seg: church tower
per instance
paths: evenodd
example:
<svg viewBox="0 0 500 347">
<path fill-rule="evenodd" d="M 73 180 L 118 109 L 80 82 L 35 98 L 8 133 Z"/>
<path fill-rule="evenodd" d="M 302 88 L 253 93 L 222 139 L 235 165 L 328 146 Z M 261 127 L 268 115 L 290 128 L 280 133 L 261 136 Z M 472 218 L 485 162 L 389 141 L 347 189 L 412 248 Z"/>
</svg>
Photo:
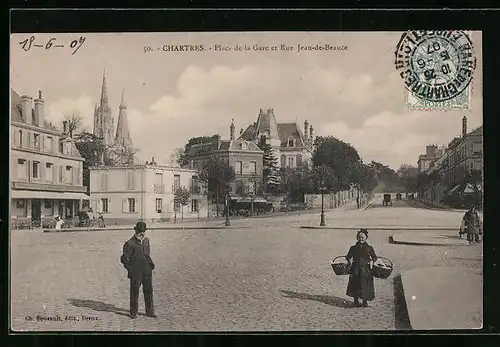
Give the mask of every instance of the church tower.
<svg viewBox="0 0 500 347">
<path fill-rule="evenodd" d="M 121 104 L 120 102 L 119 111 L 118 123 L 117 125 L 116 134 L 114 142 L 115 146 L 120 146 L 130 148 L 134 147 L 133 146 L 129 130 L 127 115 L 127 108 L 126 104 L 124 100 L 124 91 L 122 91 Z"/>
<path fill-rule="evenodd" d="M 114 141 L 114 120 L 112 116 L 111 108 L 109 105 L 107 88 L 105 71 L 104 70 L 102 84 L 101 96 L 99 104 L 96 108 L 94 114 L 94 127 L 93 131 L 94 135 L 99 137 L 103 139 L 104 143 L 108 146 L 112 146 Z"/>
</svg>

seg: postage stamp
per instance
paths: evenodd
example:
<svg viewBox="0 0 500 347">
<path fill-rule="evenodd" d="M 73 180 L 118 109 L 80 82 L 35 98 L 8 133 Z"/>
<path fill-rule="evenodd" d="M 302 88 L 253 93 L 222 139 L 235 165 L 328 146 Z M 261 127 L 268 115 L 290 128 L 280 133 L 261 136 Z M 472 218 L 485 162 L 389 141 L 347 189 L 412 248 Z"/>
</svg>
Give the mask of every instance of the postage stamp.
<svg viewBox="0 0 500 347">
<path fill-rule="evenodd" d="M 404 82 L 407 92 L 407 106 L 411 109 L 443 109 L 468 108 L 470 104 L 470 87 L 476 65 L 476 59 L 472 43 L 467 33 L 463 31 L 424 31 L 412 30 L 403 34 L 396 48 L 395 57 L 395 66 Z"/>
<path fill-rule="evenodd" d="M 466 32 L 216 32 L 12 33 L 10 43 L 10 320 L 13 332 L 81 331 L 92 332 L 217 332 L 469 329 L 482 327 L 482 247 L 477 230 L 458 234 L 461 222 L 480 228 L 482 216 L 482 88 L 479 82 L 472 96 L 468 86 L 481 79 L 481 49 L 474 50 Z M 412 111 L 408 108 L 449 108 L 440 115 Z M 396 96 L 404 92 L 401 76 L 409 93 L 408 102 Z M 466 215 L 451 208 L 474 207 Z M 445 253 L 432 245 L 451 245 Z M 396 69 L 392 58 L 397 45 Z"/>
</svg>

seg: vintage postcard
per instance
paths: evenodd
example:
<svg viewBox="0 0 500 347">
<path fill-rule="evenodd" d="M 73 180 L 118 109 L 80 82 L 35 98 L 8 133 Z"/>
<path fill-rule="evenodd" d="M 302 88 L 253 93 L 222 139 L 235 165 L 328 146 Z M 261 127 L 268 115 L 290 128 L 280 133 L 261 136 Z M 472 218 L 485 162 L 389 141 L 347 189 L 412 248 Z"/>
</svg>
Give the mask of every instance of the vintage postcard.
<svg viewBox="0 0 500 347">
<path fill-rule="evenodd" d="M 234 32 L 11 34 L 10 71 L 10 324 L 13 332 L 78 331 L 246 332 L 267 331 L 375 331 L 457 329 L 481 329 L 483 322 L 482 272 L 483 188 L 482 34 L 478 31 L 435 31 L 413 30 L 404 32 Z"/>
</svg>

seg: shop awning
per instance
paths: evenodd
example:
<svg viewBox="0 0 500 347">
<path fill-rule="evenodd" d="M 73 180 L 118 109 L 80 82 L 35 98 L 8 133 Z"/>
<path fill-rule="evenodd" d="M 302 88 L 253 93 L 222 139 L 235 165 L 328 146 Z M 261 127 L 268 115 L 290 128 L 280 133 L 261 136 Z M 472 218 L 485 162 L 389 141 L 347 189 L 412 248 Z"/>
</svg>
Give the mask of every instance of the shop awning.
<svg viewBox="0 0 500 347">
<path fill-rule="evenodd" d="M 89 196 L 83 193 L 65 192 L 53 192 L 39 191 L 17 190 L 11 190 L 11 198 L 18 199 L 41 199 L 50 200 L 54 199 L 63 200 L 90 200 Z"/>
</svg>

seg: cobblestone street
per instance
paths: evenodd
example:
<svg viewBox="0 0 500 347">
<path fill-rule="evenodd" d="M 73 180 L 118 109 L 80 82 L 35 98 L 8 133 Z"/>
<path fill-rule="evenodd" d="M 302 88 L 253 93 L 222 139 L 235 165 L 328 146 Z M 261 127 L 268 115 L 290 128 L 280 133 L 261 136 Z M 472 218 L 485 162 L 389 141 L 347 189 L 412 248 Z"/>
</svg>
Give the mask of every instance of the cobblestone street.
<svg viewBox="0 0 500 347">
<path fill-rule="evenodd" d="M 403 271 L 416 268 L 440 266 L 482 268 L 482 246 L 478 245 L 449 247 L 397 245 L 388 241 L 394 230 L 371 230 L 368 240 L 378 255 L 392 259 L 395 269 L 388 280 L 375 279 L 376 298 L 368 308 L 353 308 L 346 294 L 347 276 L 335 276 L 328 262 L 336 256 L 344 255 L 355 240 L 355 232 L 347 230 L 299 229 L 300 224 L 319 224 L 319 213 L 281 217 L 240 220 L 233 221 L 233 225 L 249 225 L 244 229 L 192 230 L 152 230 L 147 233 L 152 245 L 152 257 L 156 264 L 153 280 L 157 320 L 140 315 L 135 321 L 128 317 L 129 297 L 129 284 L 126 273 L 119 260 L 123 244 L 134 231 L 114 231 L 63 233 L 13 232 L 11 242 L 11 277 L 12 329 L 19 331 L 81 330 L 116 331 L 259 331 L 274 330 L 295 331 L 318 330 L 384 330 L 405 329 L 404 316 L 397 310 L 399 299 L 394 279 Z M 460 224 L 461 214 L 396 206 L 363 210 L 338 209 L 327 213 L 327 224 L 344 226 L 435 225 L 455 227 Z M 59 315 L 62 321 L 38 321 L 37 316 Z M 144 313 L 144 302 L 141 292 L 139 312 Z M 65 320 L 73 316 L 77 320 Z"/>
</svg>

